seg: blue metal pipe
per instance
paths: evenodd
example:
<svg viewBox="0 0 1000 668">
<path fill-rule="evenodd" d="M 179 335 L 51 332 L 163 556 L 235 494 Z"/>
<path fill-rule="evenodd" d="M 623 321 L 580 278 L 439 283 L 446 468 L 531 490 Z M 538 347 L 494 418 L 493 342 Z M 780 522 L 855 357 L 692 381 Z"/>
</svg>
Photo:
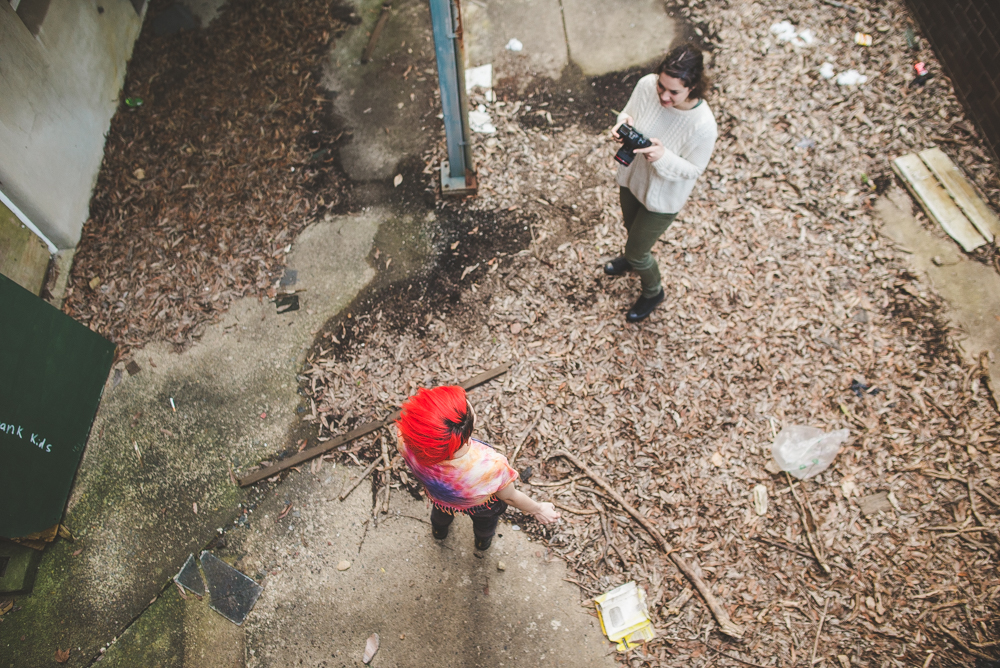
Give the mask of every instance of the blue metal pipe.
<svg viewBox="0 0 1000 668">
<path fill-rule="evenodd" d="M 466 179 L 467 170 L 472 168 L 470 156 L 469 135 L 464 88 L 464 63 L 459 59 L 462 52 L 459 43 L 461 39 L 458 10 L 453 0 L 429 0 L 443 116 L 446 135 L 450 177 Z"/>
</svg>

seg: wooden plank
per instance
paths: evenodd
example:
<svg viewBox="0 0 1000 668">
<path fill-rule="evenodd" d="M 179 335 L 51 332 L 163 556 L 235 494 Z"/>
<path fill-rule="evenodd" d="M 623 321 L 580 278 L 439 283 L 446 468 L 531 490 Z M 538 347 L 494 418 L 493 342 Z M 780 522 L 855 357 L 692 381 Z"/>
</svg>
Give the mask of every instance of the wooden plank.
<svg viewBox="0 0 1000 668">
<path fill-rule="evenodd" d="M 4 204 L 0 201 L 0 272 L 22 287 L 37 295 L 41 293 L 50 260 L 50 255 L 46 244 L 21 222 Z"/>
<path fill-rule="evenodd" d="M 238 479 L 239 486 L 243 487 L 253 484 L 298 464 L 323 454 L 335 448 L 364 436 L 392 423 L 399 417 L 401 411 L 397 410 L 382 419 L 369 422 L 349 432 L 328 441 L 307 449 L 270 466 L 254 471 L 243 477 Z M 468 390 L 483 384 L 508 371 L 512 365 L 511 361 L 464 381 L 460 386 L 464 389 Z"/>
<path fill-rule="evenodd" d="M 936 178 L 927 168 L 917 154 L 907 154 L 892 161 L 893 168 L 921 204 L 930 217 L 938 223 L 966 252 L 970 252 L 983 245 L 987 242 L 964 215 Z"/>
<path fill-rule="evenodd" d="M 987 203 L 979 190 L 940 148 L 933 148 L 921 152 L 919 156 L 942 184 L 980 234 L 990 243 L 1000 235 L 1000 220 Z"/>
</svg>

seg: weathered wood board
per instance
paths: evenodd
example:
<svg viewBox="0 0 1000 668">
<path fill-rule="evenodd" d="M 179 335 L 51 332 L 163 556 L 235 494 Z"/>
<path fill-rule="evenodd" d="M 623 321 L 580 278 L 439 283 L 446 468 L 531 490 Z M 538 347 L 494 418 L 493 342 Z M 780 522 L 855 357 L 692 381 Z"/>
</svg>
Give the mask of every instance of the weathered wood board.
<svg viewBox="0 0 1000 668">
<path fill-rule="evenodd" d="M 973 184 L 940 148 L 932 148 L 919 153 L 920 158 L 938 179 L 968 219 L 972 223 L 987 242 L 992 242 L 1000 233 L 1000 218 L 994 213 Z"/>
<path fill-rule="evenodd" d="M 35 295 L 39 295 L 43 286 L 50 258 L 48 248 L 33 232 L 24 226 L 4 204 L 0 203 L 0 272 Z"/>
<path fill-rule="evenodd" d="M 925 165 L 919 156 L 910 153 L 892 161 L 893 168 L 930 216 L 968 253 L 987 243 L 985 239 L 965 216 L 962 211 L 934 175 Z"/>
</svg>

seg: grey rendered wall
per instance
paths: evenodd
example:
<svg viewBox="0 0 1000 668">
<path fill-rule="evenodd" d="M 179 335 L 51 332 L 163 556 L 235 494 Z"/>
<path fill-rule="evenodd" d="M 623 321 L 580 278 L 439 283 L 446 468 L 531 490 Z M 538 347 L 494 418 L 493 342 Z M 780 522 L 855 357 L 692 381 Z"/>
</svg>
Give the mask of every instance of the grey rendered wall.
<svg viewBox="0 0 1000 668">
<path fill-rule="evenodd" d="M 33 37 L 6 0 L 0 0 L 0 188 L 59 249 L 75 247 L 88 214 L 89 199 L 102 161 L 105 137 L 117 105 L 128 61 L 142 23 L 129 0 L 52 0 L 37 36 Z"/>
</svg>

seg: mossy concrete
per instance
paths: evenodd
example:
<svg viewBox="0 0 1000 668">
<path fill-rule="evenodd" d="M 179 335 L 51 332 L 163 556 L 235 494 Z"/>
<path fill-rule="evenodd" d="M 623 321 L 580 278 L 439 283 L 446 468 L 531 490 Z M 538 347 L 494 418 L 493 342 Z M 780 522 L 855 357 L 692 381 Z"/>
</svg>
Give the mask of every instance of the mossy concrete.
<svg viewBox="0 0 1000 668">
<path fill-rule="evenodd" d="M 238 504 L 252 502 L 260 491 L 239 489 L 230 481 L 230 465 L 236 473 L 288 448 L 303 428 L 298 373 L 318 329 L 347 305 L 375 274 L 367 261 L 378 226 L 392 215 L 374 208 L 362 214 L 335 218 L 311 225 L 296 240 L 287 264 L 298 271 L 300 310 L 279 315 L 273 302 L 252 298 L 240 300 L 191 347 L 179 354 L 166 344 L 153 344 L 131 355 L 142 371 L 131 377 L 119 361 L 109 379 L 64 519 L 77 538 L 76 542 L 57 541 L 45 551 L 33 593 L 16 600 L 20 610 L 4 616 L 0 646 L 0 668 L 47 665 L 57 648 L 73 647 L 69 666 L 83 666 L 143 612 L 192 551 L 196 553 L 238 515 Z"/>
</svg>

